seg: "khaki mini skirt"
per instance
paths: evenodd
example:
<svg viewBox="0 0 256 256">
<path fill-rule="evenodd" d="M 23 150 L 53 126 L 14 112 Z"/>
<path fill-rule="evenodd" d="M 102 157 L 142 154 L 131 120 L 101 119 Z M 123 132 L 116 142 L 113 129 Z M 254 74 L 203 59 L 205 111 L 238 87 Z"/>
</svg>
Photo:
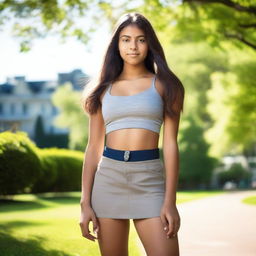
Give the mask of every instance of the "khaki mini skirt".
<svg viewBox="0 0 256 256">
<path fill-rule="evenodd" d="M 165 179 L 164 166 L 160 158 L 140 161 L 121 161 L 108 157 L 102 155 L 97 167 L 95 174 L 91 197 L 91 205 L 97 217 L 102 218 L 131 219 L 150 218 L 160 216 L 160 212 L 164 201 L 165 189 Z"/>
</svg>

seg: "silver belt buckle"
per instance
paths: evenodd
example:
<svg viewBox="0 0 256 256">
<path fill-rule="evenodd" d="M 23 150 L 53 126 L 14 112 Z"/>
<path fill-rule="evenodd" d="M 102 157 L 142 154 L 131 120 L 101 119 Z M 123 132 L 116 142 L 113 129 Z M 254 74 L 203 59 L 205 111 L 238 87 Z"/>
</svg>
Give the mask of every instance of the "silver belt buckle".
<svg viewBox="0 0 256 256">
<path fill-rule="evenodd" d="M 130 155 L 130 151 L 126 150 L 124 153 L 124 161 L 128 161 Z"/>
</svg>

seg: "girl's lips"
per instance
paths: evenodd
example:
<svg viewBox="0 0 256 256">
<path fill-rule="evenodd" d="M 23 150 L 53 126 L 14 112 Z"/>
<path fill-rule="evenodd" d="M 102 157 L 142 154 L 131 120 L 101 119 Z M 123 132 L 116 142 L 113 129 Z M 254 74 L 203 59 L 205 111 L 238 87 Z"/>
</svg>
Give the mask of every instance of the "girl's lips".
<svg viewBox="0 0 256 256">
<path fill-rule="evenodd" d="M 140 54 L 128 54 L 128 56 L 135 57 L 139 55 Z"/>
</svg>

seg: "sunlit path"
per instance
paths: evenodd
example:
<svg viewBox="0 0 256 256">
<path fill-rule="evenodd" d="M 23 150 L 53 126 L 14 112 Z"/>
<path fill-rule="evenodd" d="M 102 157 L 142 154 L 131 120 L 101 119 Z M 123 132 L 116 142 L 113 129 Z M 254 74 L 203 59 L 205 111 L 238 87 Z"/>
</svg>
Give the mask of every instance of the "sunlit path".
<svg viewBox="0 0 256 256">
<path fill-rule="evenodd" d="M 252 191 L 236 191 L 197 200 L 177 205 L 181 218 L 181 225 L 179 233 L 180 253 L 181 256 L 224 256 L 228 255 L 237 256 L 256 256 L 256 245 L 255 241 L 256 233 L 256 206 L 245 204 L 241 202 L 245 197 L 253 195 L 256 196 L 256 190 Z"/>
</svg>

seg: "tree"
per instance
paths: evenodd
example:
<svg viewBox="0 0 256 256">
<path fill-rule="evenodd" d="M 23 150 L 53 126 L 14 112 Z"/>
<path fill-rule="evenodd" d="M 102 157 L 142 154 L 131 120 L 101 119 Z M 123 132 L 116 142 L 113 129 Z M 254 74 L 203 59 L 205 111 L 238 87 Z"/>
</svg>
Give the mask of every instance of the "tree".
<svg viewBox="0 0 256 256">
<path fill-rule="evenodd" d="M 256 86 L 253 73 L 256 67 L 256 62 L 251 60 L 251 56 L 233 49 L 232 55 L 229 55 L 230 69 L 228 72 L 215 72 L 211 74 L 212 86 L 211 88 L 207 93 L 208 100 L 207 111 L 210 115 L 213 122 L 211 127 L 206 132 L 206 140 L 212 145 L 211 147 L 210 154 L 218 157 L 223 155 L 228 152 L 234 154 L 244 154 L 249 149 L 256 145 L 256 118 L 255 114 L 256 104 Z"/>
<path fill-rule="evenodd" d="M 55 118 L 54 123 L 55 125 L 60 127 L 69 129 L 69 148 L 72 149 L 82 150 L 83 151 L 85 147 L 87 142 L 88 132 L 88 119 L 82 110 L 80 103 L 81 92 L 73 90 L 71 83 L 66 83 L 66 84 L 59 86 L 52 96 L 52 100 L 54 105 L 60 109 L 60 114 Z"/>
<path fill-rule="evenodd" d="M 227 57 L 227 54 L 212 48 L 205 43 L 195 43 L 192 42 L 188 43 L 184 43 L 180 45 L 172 44 L 167 45 L 165 48 L 169 66 L 174 70 L 176 74 L 180 77 L 186 88 L 186 104 L 184 108 L 184 114 L 187 116 L 193 116 L 197 123 L 207 129 L 211 124 L 211 119 L 205 107 L 208 103 L 206 92 L 211 88 L 212 82 L 210 77 L 212 73 L 217 71 L 224 72 L 229 71 L 229 65 Z"/>
<path fill-rule="evenodd" d="M 20 43 L 20 50 L 25 52 L 30 50 L 33 40 L 39 38 L 43 38 L 50 35 L 59 35 L 62 40 L 64 40 L 68 37 L 75 37 L 86 45 L 88 44 L 92 32 L 96 30 L 100 22 L 104 22 L 101 9 L 107 8 L 105 2 L 77 0 L 65 0 L 61 1 L 55 0 L 31 0 L 13 1 L 5 0 L 0 2 L 0 28 L 8 24 L 12 24 L 12 31 L 14 36 L 21 40 Z M 96 11 L 91 12 L 92 8 Z"/>
<path fill-rule="evenodd" d="M 185 120 L 185 124 L 181 130 L 181 136 L 179 141 L 180 153 L 180 167 L 179 184 L 180 188 L 191 189 L 197 189 L 201 187 L 208 188 L 210 187 L 211 176 L 214 168 L 217 164 L 217 160 L 209 156 L 208 155 L 209 144 L 205 140 L 203 134 L 203 129 L 195 124 L 196 123 L 191 116 Z"/>
<path fill-rule="evenodd" d="M 45 134 L 44 130 L 43 119 L 41 115 L 39 115 L 36 120 L 35 127 L 35 136 L 34 140 L 39 148 L 40 147 L 44 144 L 44 138 Z"/>
<path fill-rule="evenodd" d="M 237 78 L 237 82 L 239 86 L 238 92 L 232 99 L 233 110 L 230 122 L 227 128 L 230 134 L 231 140 L 239 144 L 243 144 L 242 151 L 245 154 L 246 149 L 251 147 L 256 144 L 256 82 L 255 78 L 256 62 L 254 58 L 254 61 L 249 59 L 249 60 L 239 62 L 234 65 L 234 70 Z M 239 129 L 236 128 L 239 127 Z"/>
<path fill-rule="evenodd" d="M 238 0 L 234 1 L 228 0 L 183 0 L 184 5 L 188 4 L 192 11 L 186 18 L 181 20 L 182 27 L 186 27 L 185 23 L 191 28 L 195 23 L 200 24 L 198 28 L 203 31 L 202 36 L 204 34 L 213 45 L 219 45 L 222 40 L 235 40 L 234 43 L 238 46 L 242 44 L 256 50 L 256 3 L 250 0 Z"/>
</svg>

